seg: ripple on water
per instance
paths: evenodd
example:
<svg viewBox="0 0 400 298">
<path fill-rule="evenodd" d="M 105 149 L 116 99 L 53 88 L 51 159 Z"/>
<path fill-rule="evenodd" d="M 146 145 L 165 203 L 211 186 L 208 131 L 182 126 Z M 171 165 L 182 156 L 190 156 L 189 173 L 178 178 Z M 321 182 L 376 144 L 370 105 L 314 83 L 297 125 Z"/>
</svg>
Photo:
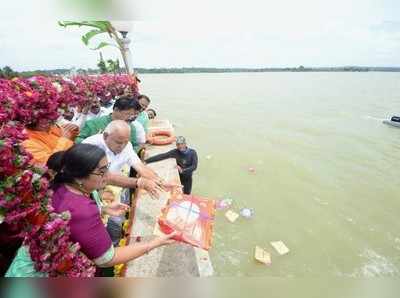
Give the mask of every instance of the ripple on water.
<svg viewBox="0 0 400 298">
<path fill-rule="evenodd" d="M 363 266 L 353 272 L 352 276 L 357 277 L 369 277 L 390 276 L 399 276 L 400 272 L 398 268 L 384 256 L 380 255 L 371 249 L 365 249 L 360 256 L 366 259 L 366 260 Z"/>
<path fill-rule="evenodd" d="M 329 205 L 329 203 L 324 201 L 317 197 L 314 197 L 314 201 L 321 205 Z"/>
</svg>

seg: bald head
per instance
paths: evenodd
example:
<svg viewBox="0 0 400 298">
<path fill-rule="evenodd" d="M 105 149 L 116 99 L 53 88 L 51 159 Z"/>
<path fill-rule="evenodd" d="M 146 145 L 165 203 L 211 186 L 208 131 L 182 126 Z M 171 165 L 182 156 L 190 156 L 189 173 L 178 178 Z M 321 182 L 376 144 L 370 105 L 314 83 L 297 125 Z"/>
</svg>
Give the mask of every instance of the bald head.
<svg viewBox="0 0 400 298">
<path fill-rule="evenodd" d="M 104 140 L 107 146 L 110 150 L 116 154 L 120 153 L 126 146 L 130 140 L 131 129 L 128 123 L 122 120 L 114 120 L 108 124 L 103 134 Z"/>
<path fill-rule="evenodd" d="M 131 129 L 129 125 L 126 121 L 120 120 L 114 120 L 108 124 L 104 131 L 105 133 L 110 134 L 116 133 L 119 134 L 130 134 L 130 131 Z"/>
</svg>

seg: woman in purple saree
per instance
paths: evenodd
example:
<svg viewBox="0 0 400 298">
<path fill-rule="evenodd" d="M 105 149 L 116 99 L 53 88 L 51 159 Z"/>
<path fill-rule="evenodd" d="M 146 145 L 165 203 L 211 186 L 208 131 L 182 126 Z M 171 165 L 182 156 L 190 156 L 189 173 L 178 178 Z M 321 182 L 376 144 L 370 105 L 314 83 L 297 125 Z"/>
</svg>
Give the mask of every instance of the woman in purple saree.
<svg viewBox="0 0 400 298">
<path fill-rule="evenodd" d="M 104 151 L 99 147 L 88 144 L 77 144 L 64 152 L 54 154 L 49 160 L 48 166 L 56 173 L 53 183 L 54 193 L 52 199 L 52 205 L 57 213 L 68 211 L 72 215 L 69 224 L 71 235 L 71 241 L 79 243 L 83 253 L 99 267 L 109 267 L 119 264 L 125 263 L 142 255 L 157 247 L 174 242 L 171 238 L 176 234 L 168 235 L 156 238 L 148 242 L 114 248 L 109 235 L 101 220 L 100 212 L 116 216 L 123 214 L 127 210 L 128 206 L 116 202 L 106 206 L 99 206 L 90 194 L 94 191 L 104 187 L 108 170 L 108 162 Z M 19 250 L 6 275 L 10 277 L 23 277 L 46 276 L 46 274 L 34 271 L 34 265 L 29 256 L 29 249 L 23 245 Z"/>
</svg>

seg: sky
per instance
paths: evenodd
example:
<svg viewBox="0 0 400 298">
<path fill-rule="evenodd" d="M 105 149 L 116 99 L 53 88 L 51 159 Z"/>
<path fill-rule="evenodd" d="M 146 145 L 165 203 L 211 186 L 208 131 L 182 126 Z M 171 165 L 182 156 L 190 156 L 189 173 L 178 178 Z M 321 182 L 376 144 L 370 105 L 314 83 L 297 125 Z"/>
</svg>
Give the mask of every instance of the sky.
<svg viewBox="0 0 400 298">
<path fill-rule="evenodd" d="M 129 34 L 134 67 L 251 67 L 296 67 L 301 65 L 310 67 L 359 65 L 364 66 L 400 66 L 400 0 L 338 0 L 334 1 L 316 0 L 278 0 L 248 0 L 244 1 L 226 0 L 170 0 L 166 1 L 146 0 L 113 0 L 120 3 L 108 8 L 99 15 L 72 12 L 64 6 L 54 4 L 55 0 L 3 0 L 0 16 L 0 67 L 7 65 L 18 71 L 40 69 L 69 68 L 96 68 L 100 52 L 91 50 L 79 39 L 86 29 L 72 28 L 62 28 L 57 25 L 58 20 L 116 19 L 128 18 L 133 23 L 133 29 Z M 101 49 L 105 59 L 120 57 L 117 48 Z M 110 41 L 105 35 L 92 41 L 94 46 L 101 41 Z"/>
</svg>

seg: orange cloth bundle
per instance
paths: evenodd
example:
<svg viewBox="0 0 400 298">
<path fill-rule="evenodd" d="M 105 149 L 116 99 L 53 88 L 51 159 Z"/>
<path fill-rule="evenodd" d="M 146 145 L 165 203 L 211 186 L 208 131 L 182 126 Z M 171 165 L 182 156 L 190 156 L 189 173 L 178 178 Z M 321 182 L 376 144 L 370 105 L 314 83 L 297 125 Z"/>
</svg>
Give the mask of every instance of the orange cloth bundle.
<svg viewBox="0 0 400 298">
<path fill-rule="evenodd" d="M 206 250 L 210 249 L 212 241 L 213 225 L 215 213 L 215 201 L 198 196 L 173 193 L 173 194 L 169 200 L 167 207 L 162 210 L 162 213 L 158 221 L 160 229 L 164 234 L 169 234 L 177 230 L 178 234 L 174 239 L 180 241 L 199 247 Z"/>
</svg>

